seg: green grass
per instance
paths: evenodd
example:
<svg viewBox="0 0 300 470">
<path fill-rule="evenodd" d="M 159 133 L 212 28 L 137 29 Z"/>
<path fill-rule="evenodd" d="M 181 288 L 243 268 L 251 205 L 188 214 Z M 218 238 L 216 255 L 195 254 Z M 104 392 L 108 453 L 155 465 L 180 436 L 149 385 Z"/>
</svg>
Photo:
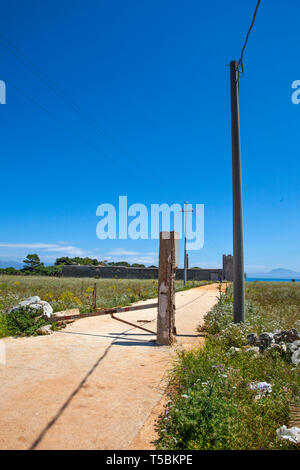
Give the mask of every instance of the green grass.
<svg viewBox="0 0 300 470">
<path fill-rule="evenodd" d="M 1 337 L 8 336 L 28 336 L 37 335 L 37 330 L 46 325 L 50 322 L 45 318 L 40 316 L 40 312 L 36 310 L 29 307 L 23 307 L 8 315 L 2 315 L 0 318 L 0 331 Z"/>
<path fill-rule="evenodd" d="M 182 352 L 178 355 L 174 369 L 171 374 L 169 391 L 170 401 L 165 410 L 165 415 L 160 418 L 158 425 L 159 434 L 158 449 L 170 450 L 197 449 L 209 450 L 230 449 L 288 449 L 295 448 L 294 444 L 277 440 L 276 429 L 289 423 L 289 402 L 300 402 L 300 372 L 288 360 L 276 351 L 268 351 L 256 357 L 242 350 L 234 355 L 227 354 L 231 346 L 241 347 L 246 344 L 246 334 L 255 331 L 259 333 L 281 327 L 288 328 L 299 327 L 300 311 L 300 284 L 264 283 L 248 283 L 246 287 L 246 305 L 247 321 L 243 327 L 232 324 L 232 288 L 227 289 L 227 295 L 222 295 L 218 303 L 206 317 L 204 329 L 208 333 L 205 346 L 194 351 Z M 271 394 L 256 400 L 255 393 L 249 389 L 249 383 L 265 381 L 272 384 L 273 389 Z"/>
<path fill-rule="evenodd" d="M 0 277 L 0 337 L 7 336 L 7 320 L 5 315 L 9 308 L 15 305 L 19 302 L 30 296 L 37 295 L 43 300 L 47 301 L 52 305 L 54 312 L 78 307 L 81 313 L 87 313 L 92 310 L 93 292 L 95 282 L 97 295 L 96 301 L 97 307 L 105 308 L 109 308 L 129 305 L 134 302 L 157 297 L 157 280 L 151 280 L 100 279 L 82 278 L 62 278 L 39 276 L 6 276 L 4 275 Z M 182 281 L 176 281 L 176 291 L 181 290 L 206 284 L 208 282 L 189 281 L 185 288 Z"/>
</svg>

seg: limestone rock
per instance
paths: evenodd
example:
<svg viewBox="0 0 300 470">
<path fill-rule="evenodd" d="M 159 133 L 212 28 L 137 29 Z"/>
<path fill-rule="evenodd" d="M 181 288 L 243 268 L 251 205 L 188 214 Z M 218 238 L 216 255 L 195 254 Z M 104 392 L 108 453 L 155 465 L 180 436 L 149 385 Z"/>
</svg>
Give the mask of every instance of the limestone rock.
<svg viewBox="0 0 300 470">
<path fill-rule="evenodd" d="M 298 351 L 296 350 L 300 350 L 300 340 L 298 340 L 293 342 L 287 344 L 287 346 L 288 350 L 292 353 Z"/>
<path fill-rule="evenodd" d="M 256 346 L 248 347 L 247 345 L 244 349 L 244 351 L 248 353 L 248 354 L 252 354 L 254 357 L 258 357 L 260 352 L 260 348 Z"/>
<path fill-rule="evenodd" d="M 9 314 L 18 311 L 20 308 L 29 307 L 36 310 L 41 310 L 41 315 L 44 315 L 50 318 L 53 312 L 53 310 L 51 306 L 48 302 L 44 301 L 41 300 L 40 297 L 36 296 L 32 296 L 20 302 L 15 306 L 13 307 L 8 311 Z"/>
<path fill-rule="evenodd" d="M 43 326 L 35 331 L 39 335 L 51 335 L 53 333 L 52 326 L 51 324 Z"/>
<path fill-rule="evenodd" d="M 49 318 L 50 318 L 53 312 L 53 308 L 52 307 L 48 302 L 44 301 L 40 301 L 40 303 L 42 306 L 44 315 L 48 317 Z"/>
<path fill-rule="evenodd" d="M 236 347 L 234 347 L 232 346 L 229 350 L 227 354 L 229 354 L 229 355 L 237 353 L 241 351 L 241 349 Z"/>
<path fill-rule="evenodd" d="M 273 332 L 274 338 L 274 342 L 278 344 L 284 341 L 285 341 L 286 336 L 287 332 L 286 330 L 276 330 Z"/>
<path fill-rule="evenodd" d="M 299 340 L 300 340 L 300 333 L 294 328 L 293 328 L 287 332 L 286 335 L 286 341 L 291 343 L 292 342 Z"/>
<path fill-rule="evenodd" d="M 247 335 L 247 339 L 249 344 L 255 345 L 259 344 L 259 340 L 257 335 L 255 333 L 251 333 Z"/>
<path fill-rule="evenodd" d="M 276 430 L 277 437 L 282 440 L 287 440 L 295 444 L 299 444 L 300 442 L 300 430 L 299 428 L 295 426 L 291 428 L 287 428 L 285 425 L 280 428 Z"/>
<path fill-rule="evenodd" d="M 41 300 L 39 296 L 32 296 L 22 301 L 17 305 L 20 306 L 22 306 L 21 307 L 33 304 L 39 303 Z"/>
<path fill-rule="evenodd" d="M 259 343 L 261 348 L 264 349 L 265 349 L 275 342 L 273 333 L 267 332 L 263 333 L 259 336 Z"/>
<path fill-rule="evenodd" d="M 296 366 L 298 366 L 300 363 L 300 349 L 299 349 L 294 352 L 293 353 L 291 359 L 292 363 Z"/>
<path fill-rule="evenodd" d="M 276 343 L 272 344 L 271 345 L 268 349 L 271 350 L 275 350 L 279 352 L 280 353 L 281 353 L 285 354 L 287 350 L 287 347 L 285 343 L 280 344 Z"/>
</svg>

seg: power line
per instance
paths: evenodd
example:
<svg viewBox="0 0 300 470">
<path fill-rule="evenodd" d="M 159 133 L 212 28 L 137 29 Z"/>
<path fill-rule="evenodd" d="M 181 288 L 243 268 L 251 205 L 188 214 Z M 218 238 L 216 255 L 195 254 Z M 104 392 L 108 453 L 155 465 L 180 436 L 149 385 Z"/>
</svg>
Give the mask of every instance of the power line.
<svg viewBox="0 0 300 470">
<path fill-rule="evenodd" d="M 244 45 L 242 49 L 241 55 L 238 63 L 241 69 L 241 73 L 245 72 L 244 71 L 243 62 L 243 57 L 245 49 L 247 45 L 250 33 L 254 25 L 259 6 L 261 2 L 261 0 L 258 0 L 251 24 L 246 37 Z"/>
<path fill-rule="evenodd" d="M 110 160 L 116 164 L 122 169 L 123 169 L 119 164 L 119 162 L 108 156 L 107 155 L 92 144 L 84 137 L 70 126 L 62 120 L 54 115 L 54 114 L 45 107 L 39 103 L 33 98 L 26 93 L 12 82 L 4 77 L 3 77 L 8 84 L 21 94 L 28 100 L 34 104 L 45 112 L 54 120 L 67 129 L 79 138 L 88 145 L 94 150 L 98 153 L 101 152 L 101 157 L 103 157 Z"/>
<path fill-rule="evenodd" d="M 55 93 L 87 122 L 95 129 L 111 144 L 116 148 L 124 155 L 130 158 L 136 163 L 138 163 L 134 155 L 126 151 L 120 143 L 114 138 L 108 135 L 101 126 L 82 109 L 63 91 L 60 88 L 48 75 L 43 72 L 16 46 L 2 33 L 0 31 L 0 35 L 8 44 L 0 40 L 0 44 L 4 47 L 13 55 L 27 68 L 42 82 L 50 89 Z M 23 56 L 23 58 L 19 56 Z"/>
</svg>

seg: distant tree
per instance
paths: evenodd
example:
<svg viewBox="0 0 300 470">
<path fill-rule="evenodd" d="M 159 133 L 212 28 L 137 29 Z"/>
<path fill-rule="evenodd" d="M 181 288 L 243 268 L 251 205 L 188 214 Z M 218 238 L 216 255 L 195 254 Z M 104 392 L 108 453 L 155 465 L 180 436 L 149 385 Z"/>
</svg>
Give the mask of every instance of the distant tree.
<svg viewBox="0 0 300 470">
<path fill-rule="evenodd" d="M 129 263 L 124 261 L 119 261 L 121 262 L 110 262 L 106 264 L 109 266 L 117 266 L 115 267 L 119 266 L 130 267 L 130 264 Z"/>
<path fill-rule="evenodd" d="M 68 257 L 59 257 L 61 258 L 57 258 L 54 264 L 55 266 L 64 265 L 71 265 L 75 263 L 71 261 L 73 260 L 72 259 Z"/>
<path fill-rule="evenodd" d="M 82 265 L 87 264 L 89 263 L 85 263 L 84 258 L 76 257 L 75 257 L 71 259 L 74 265 L 75 264 Z"/>
<path fill-rule="evenodd" d="M 67 265 L 75 265 L 73 264 L 82 265 L 98 265 L 99 261 L 95 258 L 94 259 L 87 257 L 84 258 L 80 257 L 76 257 L 72 258 L 68 257 L 61 257 L 56 259 L 55 264 L 56 266 Z"/>
<path fill-rule="evenodd" d="M 41 263 L 39 256 L 36 254 L 28 254 L 26 259 L 24 261 L 23 259 L 24 266 L 23 270 L 28 272 L 37 273 L 40 269 L 44 267 L 44 265 L 45 264 Z"/>
<path fill-rule="evenodd" d="M 1 268 L 0 270 L 0 274 L 12 275 L 16 275 L 20 274 L 20 270 L 18 270 L 13 267 L 10 267 L 6 268 Z"/>
<path fill-rule="evenodd" d="M 151 268 L 156 268 L 157 270 L 157 266 L 153 265 L 152 265 L 148 267 Z"/>
<path fill-rule="evenodd" d="M 146 265 L 142 264 L 135 263 L 130 266 L 132 267 L 136 267 L 145 268 L 145 266 Z"/>
<path fill-rule="evenodd" d="M 49 276 L 53 276 L 58 277 L 61 275 L 62 271 L 62 266 L 44 266 L 39 270 L 39 274 Z"/>
<path fill-rule="evenodd" d="M 84 258 L 80 257 L 76 257 L 71 259 L 73 261 L 73 265 L 75 263 L 81 265 L 98 265 L 99 263 L 100 262 L 96 259 L 94 259 L 87 257 Z"/>
</svg>

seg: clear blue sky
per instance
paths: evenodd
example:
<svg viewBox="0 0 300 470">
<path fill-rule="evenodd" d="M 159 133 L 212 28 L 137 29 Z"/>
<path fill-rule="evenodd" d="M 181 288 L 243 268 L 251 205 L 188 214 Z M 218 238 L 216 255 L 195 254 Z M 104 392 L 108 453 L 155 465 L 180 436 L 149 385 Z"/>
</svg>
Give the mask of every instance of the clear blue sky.
<svg viewBox="0 0 300 470">
<path fill-rule="evenodd" d="M 22 260 L 27 253 L 37 252 L 46 263 L 59 256 L 85 254 L 103 259 L 157 262 L 158 241 L 99 241 L 96 236 L 96 207 L 103 202 L 117 204 L 119 195 L 127 195 L 129 203 L 181 203 L 186 200 L 205 204 L 205 242 L 203 250 L 190 253 L 190 264 L 205 267 L 220 266 L 222 253 L 232 253 L 231 152 L 229 75 L 228 62 L 239 57 L 257 0 L 217 0 L 213 2 L 165 0 L 11 0 L 1 5 L 0 31 L 92 117 L 127 150 L 121 152 L 98 133 L 42 83 L 0 44 L 0 79 L 7 81 L 7 105 L 0 105 L 1 127 L 1 205 L 0 260 Z M 245 263 L 247 273 L 263 271 L 282 266 L 300 271 L 299 156 L 300 107 L 291 103 L 291 83 L 300 78 L 300 64 L 298 55 L 300 6 L 299 0 L 263 0 L 245 54 L 245 72 L 240 85 L 240 99 L 245 241 Z M 91 142 L 89 146 L 16 91 L 10 81 Z"/>
</svg>

